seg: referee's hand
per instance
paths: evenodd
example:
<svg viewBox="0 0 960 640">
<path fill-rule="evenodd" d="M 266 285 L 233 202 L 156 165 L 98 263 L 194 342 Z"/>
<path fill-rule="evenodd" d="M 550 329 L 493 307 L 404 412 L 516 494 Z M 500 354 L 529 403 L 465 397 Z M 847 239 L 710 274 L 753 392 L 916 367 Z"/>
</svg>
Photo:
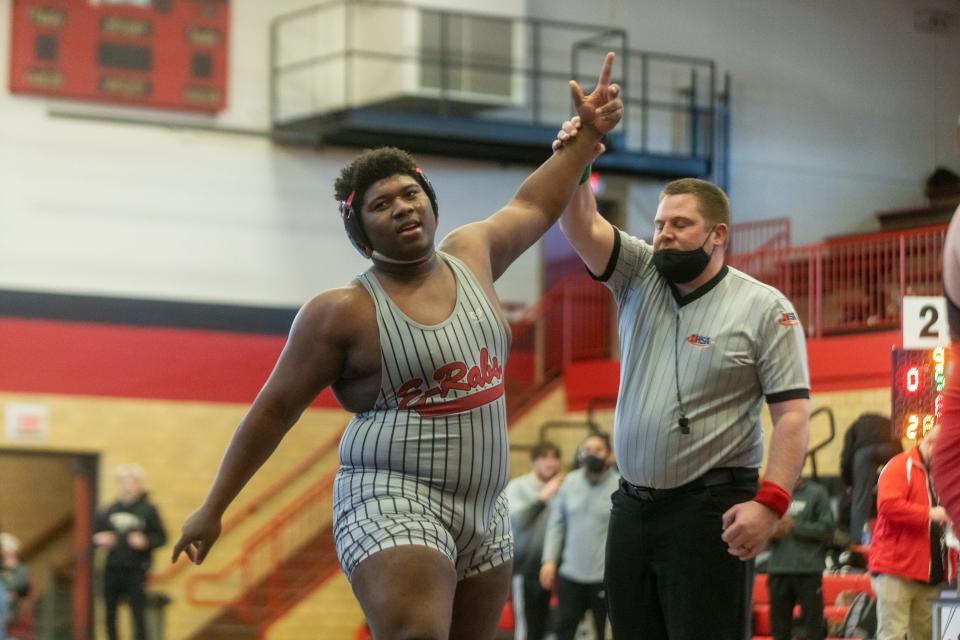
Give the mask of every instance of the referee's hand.
<svg viewBox="0 0 960 640">
<path fill-rule="evenodd" d="M 779 518 L 775 512 L 767 507 L 751 500 L 743 503 L 736 504 L 723 514 L 722 520 L 723 526 L 722 540 L 728 544 L 728 552 L 744 561 L 753 559 L 765 548 L 775 528 Z"/>
</svg>

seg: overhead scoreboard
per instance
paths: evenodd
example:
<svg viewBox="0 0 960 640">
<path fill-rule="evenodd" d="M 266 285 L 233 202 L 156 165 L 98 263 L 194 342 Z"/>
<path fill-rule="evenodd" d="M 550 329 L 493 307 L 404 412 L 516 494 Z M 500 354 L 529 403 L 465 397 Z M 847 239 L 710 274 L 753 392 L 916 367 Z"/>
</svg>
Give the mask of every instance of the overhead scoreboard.
<svg viewBox="0 0 960 640">
<path fill-rule="evenodd" d="M 226 105 L 229 0 L 13 0 L 11 25 L 10 88 L 12 92 L 114 103 L 205 112 L 220 112 Z"/>
<path fill-rule="evenodd" d="M 896 437 L 917 440 L 921 438 L 940 421 L 943 392 L 947 380 L 949 348 L 941 346 L 929 349 L 892 349 L 892 382 L 891 386 L 892 406 L 891 422 Z"/>
</svg>

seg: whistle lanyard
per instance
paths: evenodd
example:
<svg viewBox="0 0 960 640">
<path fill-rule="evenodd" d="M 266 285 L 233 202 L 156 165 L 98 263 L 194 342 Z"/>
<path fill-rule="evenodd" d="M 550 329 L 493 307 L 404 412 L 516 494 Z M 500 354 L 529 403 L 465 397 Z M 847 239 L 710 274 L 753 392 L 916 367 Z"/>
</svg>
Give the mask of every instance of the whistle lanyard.
<svg viewBox="0 0 960 640">
<path fill-rule="evenodd" d="M 675 377 L 677 400 L 680 415 L 678 423 L 681 433 L 686 434 L 690 434 L 689 421 L 684 409 L 681 396 L 679 376 L 679 350 L 680 336 L 679 332 L 680 314 L 678 309 L 675 318 L 675 332 L 674 351 Z"/>
</svg>

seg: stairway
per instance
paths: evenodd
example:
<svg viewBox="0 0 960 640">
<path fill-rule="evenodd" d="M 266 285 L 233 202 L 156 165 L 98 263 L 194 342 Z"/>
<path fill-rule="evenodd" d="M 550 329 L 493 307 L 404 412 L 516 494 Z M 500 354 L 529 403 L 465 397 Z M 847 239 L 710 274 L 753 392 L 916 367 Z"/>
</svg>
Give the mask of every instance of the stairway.
<svg viewBox="0 0 960 640">
<path fill-rule="evenodd" d="M 291 555 L 270 574 L 250 589 L 237 604 L 224 608 L 220 614 L 190 636 L 188 640 L 257 640 L 270 624 L 283 615 L 339 570 L 333 539 L 332 526 L 328 525 Z"/>
</svg>

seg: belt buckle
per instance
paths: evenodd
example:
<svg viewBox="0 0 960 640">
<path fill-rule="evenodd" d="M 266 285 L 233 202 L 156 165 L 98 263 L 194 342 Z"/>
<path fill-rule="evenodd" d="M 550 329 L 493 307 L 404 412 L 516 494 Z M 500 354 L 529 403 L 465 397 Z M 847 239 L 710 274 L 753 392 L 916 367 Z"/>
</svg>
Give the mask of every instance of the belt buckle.
<svg viewBox="0 0 960 640">
<path fill-rule="evenodd" d="M 710 470 L 703 477 L 702 483 L 705 488 L 733 483 L 736 479 L 735 473 L 730 469 L 723 468 Z"/>
<path fill-rule="evenodd" d="M 628 489 L 627 493 L 636 499 L 648 502 L 654 502 L 654 490 L 650 488 L 642 487 L 626 482 Z"/>
</svg>

